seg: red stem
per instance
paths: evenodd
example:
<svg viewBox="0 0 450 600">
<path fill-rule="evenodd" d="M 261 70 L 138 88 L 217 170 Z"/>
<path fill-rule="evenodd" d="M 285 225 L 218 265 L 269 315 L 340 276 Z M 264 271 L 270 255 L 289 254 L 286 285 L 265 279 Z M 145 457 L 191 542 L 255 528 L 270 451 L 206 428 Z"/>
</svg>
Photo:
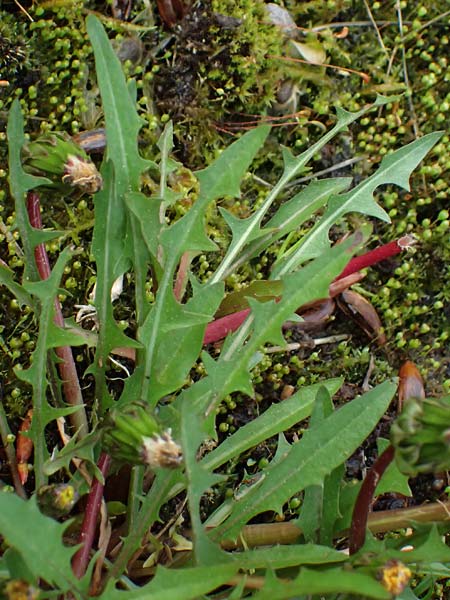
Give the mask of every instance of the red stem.
<svg viewBox="0 0 450 600">
<path fill-rule="evenodd" d="M 177 22 L 181 20 L 186 12 L 186 8 L 182 0 L 157 0 L 157 5 L 158 11 L 163 22 L 169 27 L 173 27 Z"/>
<path fill-rule="evenodd" d="M 336 290 L 338 281 L 358 272 L 362 269 L 367 267 L 400 253 L 403 249 L 411 247 L 415 240 L 410 236 L 406 235 L 398 240 L 391 242 L 357 257 L 351 259 L 343 271 L 330 286 L 330 297 L 340 293 Z M 209 344 L 220 340 L 226 337 L 230 333 L 238 329 L 248 316 L 250 309 L 246 309 L 222 317 L 208 324 L 206 328 L 203 344 Z M 344 287 L 347 287 L 354 282 L 350 282 Z"/>
<path fill-rule="evenodd" d="M 56 348 L 55 352 L 60 360 L 57 365 L 64 390 L 65 398 L 70 405 L 81 407 L 77 411 L 70 416 L 71 423 L 79 433 L 81 437 L 86 436 L 89 430 L 86 415 L 83 406 L 83 398 L 73 355 L 70 347 L 66 346 Z M 40 200 L 38 192 L 30 191 L 27 195 L 27 208 L 30 224 L 37 229 L 42 229 L 42 222 L 40 210 Z M 44 244 L 38 244 L 34 251 L 36 264 L 40 277 L 44 280 L 49 278 L 51 273 L 51 268 L 49 259 Z M 55 299 L 55 312 L 54 321 L 56 325 L 62 328 L 64 327 L 64 320 L 60 303 L 57 297 Z"/>
<path fill-rule="evenodd" d="M 376 487 L 386 469 L 392 461 L 394 457 L 394 447 L 390 444 L 377 459 L 363 481 L 354 506 L 350 530 L 349 543 L 350 556 L 355 553 L 364 545 L 369 513 L 373 500 Z"/>
<path fill-rule="evenodd" d="M 224 339 L 229 333 L 238 329 L 250 313 L 250 309 L 249 308 L 225 316 L 215 320 L 208 324 L 206 328 L 204 337 L 203 344 L 207 344 Z"/>
<path fill-rule="evenodd" d="M 403 237 L 374 249 L 360 256 L 352 258 L 342 272 L 336 279 L 342 278 L 350 274 L 365 268 L 400 253 L 404 249 L 411 248 L 415 241 L 412 236 L 406 235 Z"/>
<path fill-rule="evenodd" d="M 75 554 L 72 560 L 72 569 L 76 577 L 81 578 L 86 572 L 89 561 L 90 553 L 93 545 L 103 494 L 104 484 L 95 478 L 92 483 L 88 498 L 84 517 L 78 542 L 83 545 Z M 110 455 L 102 452 L 97 465 L 104 479 L 106 478 L 111 461 Z"/>
<path fill-rule="evenodd" d="M 42 222 L 40 210 L 40 198 L 38 192 L 30 191 L 27 195 L 27 210 L 31 226 L 36 229 L 42 229 Z M 45 280 L 50 277 L 51 269 L 47 253 L 46 252 L 44 244 L 38 244 L 34 251 L 36 263 L 41 279 Z"/>
</svg>

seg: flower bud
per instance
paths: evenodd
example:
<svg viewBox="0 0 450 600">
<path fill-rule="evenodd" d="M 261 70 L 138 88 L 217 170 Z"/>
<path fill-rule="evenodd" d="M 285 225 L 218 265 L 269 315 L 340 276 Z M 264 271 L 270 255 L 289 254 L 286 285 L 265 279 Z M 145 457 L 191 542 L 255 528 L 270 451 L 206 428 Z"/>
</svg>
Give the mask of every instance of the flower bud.
<svg viewBox="0 0 450 600">
<path fill-rule="evenodd" d="M 4 597 L 8 600 L 37 600 L 40 594 L 39 590 L 27 582 L 23 580 L 19 579 L 12 579 L 6 583 L 3 591 L 4 593 Z"/>
<path fill-rule="evenodd" d="M 68 484 L 53 484 L 51 485 L 45 485 L 40 487 L 37 493 L 37 502 L 42 513 L 53 518 L 59 518 L 68 514 L 69 514 L 80 496 L 72 485 Z"/>
<path fill-rule="evenodd" d="M 54 185 L 72 188 L 77 188 L 86 193 L 93 194 L 100 190 L 103 184 L 101 176 L 96 167 L 89 157 L 66 133 L 55 132 L 45 134 L 35 140 L 24 145 L 23 152 L 23 167 L 29 174 L 47 177 Z"/>
<path fill-rule="evenodd" d="M 428 398 L 424 399 L 411 397 L 405 400 L 402 412 L 391 427 L 391 442 L 395 449 L 396 460 L 399 468 L 403 473 L 414 476 L 419 473 L 447 471 L 450 467 L 450 396 L 439 398 Z"/>
<path fill-rule="evenodd" d="M 110 411 L 103 438 L 105 449 L 117 460 L 134 464 L 143 464 L 152 467 L 176 468 L 181 464 L 182 454 L 180 446 L 171 438 L 171 429 L 163 431 L 146 406 L 140 403 L 134 402 L 121 409 L 114 409 Z"/>
</svg>

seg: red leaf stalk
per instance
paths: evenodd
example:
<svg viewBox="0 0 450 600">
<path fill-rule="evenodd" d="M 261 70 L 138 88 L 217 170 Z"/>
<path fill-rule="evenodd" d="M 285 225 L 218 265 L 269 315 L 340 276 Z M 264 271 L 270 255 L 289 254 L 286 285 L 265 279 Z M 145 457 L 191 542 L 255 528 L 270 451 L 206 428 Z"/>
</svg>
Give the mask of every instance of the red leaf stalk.
<svg viewBox="0 0 450 600">
<path fill-rule="evenodd" d="M 376 487 L 386 469 L 392 461 L 394 457 L 394 447 L 390 444 L 377 459 L 367 474 L 363 481 L 353 510 L 349 541 L 349 550 L 351 555 L 357 552 L 363 545 L 365 540 L 368 518 Z"/>
<path fill-rule="evenodd" d="M 389 243 L 350 260 L 346 267 L 330 286 L 330 296 L 333 297 L 360 279 L 356 275 L 360 270 L 400 253 L 403 249 L 411 247 L 415 240 L 410 236 L 407 235 L 397 240 Z M 246 309 L 229 315 L 224 316 L 208 324 L 206 328 L 203 344 L 213 343 L 224 338 L 230 333 L 238 329 L 248 316 L 250 309 Z M 351 278 L 340 287 L 338 282 L 354 274 L 356 278 L 353 282 Z"/>
<path fill-rule="evenodd" d="M 24 499 L 28 497 L 23 487 L 19 473 L 14 445 L 12 444 L 11 439 L 12 434 L 7 421 L 3 403 L 3 387 L 0 381 L 0 438 L 3 444 L 4 451 L 9 464 L 15 490 L 18 496 Z"/>
<path fill-rule="evenodd" d="M 30 191 L 27 195 L 27 210 L 31 226 L 36 229 L 42 229 L 42 222 L 40 210 L 40 198 L 38 192 Z M 38 244 L 34 251 L 36 263 L 41 280 L 49 279 L 51 272 L 51 268 L 48 256 L 44 244 Z M 62 320 L 61 307 L 58 299 L 56 297 L 55 302 L 56 309 L 55 322 L 57 318 Z"/>
<path fill-rule="evenodd" d="M 16 454 L 17 468 L 21 484 L 23 485 L 27 482 L 29 473 L 28 462 L 33 451 L 33 442 L 29 436 L 23 434 L 30 430 L 32 418 L 33 410 L 29 409 L 26 414 L 25 418 L 23 420 L 18 433 L 16 447 Z"/>
<path fill-rule="evenodd" d="M 376 486 L 384 472 L 394 458 L 395 454 L 395 448 L 390 444 L 386 449 L 377 459 L 364 480 L 360 490 L 353 510 L 349 544 L 350 554 L 354 554 L 362 547 L 364 543 L 369 512 L 375 491 Z M 422 378 L 414 363 L 410 361 L 406 361 L 401 367 L 399 373 L 400 379 L 398 393 L 399 403 L 401 408 L 404 401 L 414 397 L 425 398 L 425 392 Z"/>
<path fill-rule="evenodd" d="M 398 254 L 403 250 L 412 247 L 415 242 L 414 237 L 407 235 L 403 236 L 403 237 L 374 249 L 360 256 L 352 258 L 342 272 L 336 279 L 340 279 L 348 275 L 377 263 Z"/>
<path fill-rule="evenodd" d="M 215 320 L 207 325 L 203 341 L 203 344 L 208 344 L 223 339 L 230 333 L 238 329 L 250 313 L 250 309 L 246 309 L 230 314 Z"/>
<path fill-rule="evenodd" d="M 179 21 L 183 18 L 186 12 L 186 7 L 182 0 L 157 0 L 157 5 L 158 11 L 162 20 L 168 27 L 172 27 Z"/>
<path fill-rule="evenodd" d="M 70 405 L 81 407 L 77 411 L 70 416 L 72 424 L 78 431 L 81 437 L 87 435 L 89 429 L 86 415 L 82 404 L 84 404 L 75 364 L 71 348 L 66 346 L 56 348 L 55 351 L 60 361 L 57 365 L 62 383 L 66 400 Z M 42 221 L 40 211 L 40 200 L 38 192 L 30 191 L 27 195 L 27 208 L 30 224 L 37 229 L 42 229 Z M 50 277 L 51 272 L 51 268 L 48 256 L 44 244 L 38 244 L 34 251 L 37 268 L 40 276 L 44 280 Z M 62 328 L 64 327 L 64 320 L 59 300 L 55 297 L 55 315 L 54 320 L 55 324 Z"/>
<path fill-rule="evenodd" d="M 75 554 L 72 560 L 72 569 L 76 577 L 80 578 L 85 574 L 89 561 L 90 554 L 93 544 L 101 505 L 103 494 L 104 484 L 95 478 L 92 483 L 88 498 L 83 522 L 79 538 L 79 543 L 83 544 Z M 97 465 L 105 480 L 112 460 L 108 454 L 102 452 Z"/>
</svg>

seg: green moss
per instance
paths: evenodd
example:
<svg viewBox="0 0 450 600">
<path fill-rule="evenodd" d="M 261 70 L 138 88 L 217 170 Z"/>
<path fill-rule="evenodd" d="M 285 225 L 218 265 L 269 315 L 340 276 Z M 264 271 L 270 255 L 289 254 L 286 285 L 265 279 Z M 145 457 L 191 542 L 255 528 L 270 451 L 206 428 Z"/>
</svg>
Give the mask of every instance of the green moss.
<svg viewBox="0 0 450 600">
<path fill-rule="evenodd" d="M 250 113 L 257 116 L 265 112 L 274 100 L 278 83 L 282 75 L 277 57 L 283 53 L 284 39 L 280 31 L 269 23 L 263 1 L 252 2 L 245 0 L 234 2 L 217 0 L 211 3 L 195 2 L 184 19 L 175 29 L 173 43 L 168 46 L 164 55 L 155 57 L 156 68 L 154 77 L 153 96 L 160 113 L 167 113 L 176 121 L 175 134 L 179 143 L 178 151 L 181 159 L 190 166 L 199 166 L 211 160 L 223 144 L 222 133 L 235 127 L 231 123 L 248 121 Z"/>
</svg>

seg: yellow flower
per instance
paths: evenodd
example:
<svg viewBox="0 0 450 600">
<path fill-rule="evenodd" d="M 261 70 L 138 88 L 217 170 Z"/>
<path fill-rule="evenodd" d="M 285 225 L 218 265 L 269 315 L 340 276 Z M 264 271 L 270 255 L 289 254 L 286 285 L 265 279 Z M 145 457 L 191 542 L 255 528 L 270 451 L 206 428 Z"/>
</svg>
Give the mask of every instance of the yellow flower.
<svg viewBox="0 0 450 600">
<path fill-rule="evenodd" d="M 401 594 L 407 585 L 412 575 L 411 570 L 399 561 L 394 560 L 390 560 L 380 569 L 379 576 L 381 583 L 389 592 L 395 596 Z"/>
</svg>

